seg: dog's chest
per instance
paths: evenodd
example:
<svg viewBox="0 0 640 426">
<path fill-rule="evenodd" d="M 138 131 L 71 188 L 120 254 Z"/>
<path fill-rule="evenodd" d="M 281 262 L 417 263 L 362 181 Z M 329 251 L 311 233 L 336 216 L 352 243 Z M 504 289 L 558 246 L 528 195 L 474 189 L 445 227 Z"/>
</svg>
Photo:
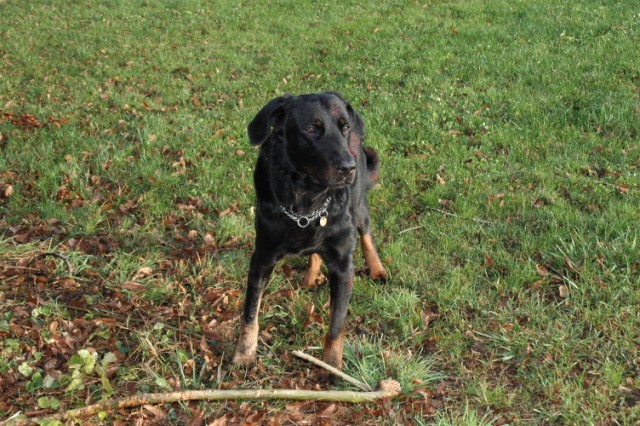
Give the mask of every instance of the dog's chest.
<svg viewBox="0 0 640 426">
<path fill-rule="evenodd" d="M 317 223 L 310 225 L 311 229 L 308 227 L 303 229 L 299 228 L 291 228 L 287 233 L 284 241 L 285 249 L 290 255 L 303 255 L 320 251 L 326 244 L 329 232 Z"/>
</svg>

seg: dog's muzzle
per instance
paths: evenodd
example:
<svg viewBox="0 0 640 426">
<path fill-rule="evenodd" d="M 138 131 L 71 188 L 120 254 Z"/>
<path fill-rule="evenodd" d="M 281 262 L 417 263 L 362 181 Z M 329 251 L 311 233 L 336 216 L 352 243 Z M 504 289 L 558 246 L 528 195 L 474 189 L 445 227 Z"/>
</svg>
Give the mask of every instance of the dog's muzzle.
<svg viewBox="0 0 640 426">
<path fill-rule="evenodd" d="M 339 184 L 345 185 L 349 185 L 353 183 L 355 179 L 356 175 L 356 165 L 354 160 L 350 162 L 346 162 L 341 164 L 336 167 L 337 171 L 337 179 L 336 179 Z"/>
</svg>

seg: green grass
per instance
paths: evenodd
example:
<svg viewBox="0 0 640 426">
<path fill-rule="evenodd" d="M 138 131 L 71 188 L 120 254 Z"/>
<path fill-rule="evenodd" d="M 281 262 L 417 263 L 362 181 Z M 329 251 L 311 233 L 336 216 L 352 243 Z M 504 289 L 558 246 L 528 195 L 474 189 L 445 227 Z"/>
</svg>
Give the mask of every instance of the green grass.
<svg viewBox="0 0 640 426">
<path fill-rule="evenodd" d="M 289 350 L 320 345 L 327 327 L 326 287 L 312 291 L 298 286 L 306 262 L 287 259 L 293 270 L 277 267 L 264 304 L 259 367 L 245 372 L 229 367 L 253 237 L 252 169 L 258 152 L 247 144 L 246 125 L 263 104 L 280 94 L 339 90 L 365 118 L 369 144 L 379 151 L 383 167 L 378 187 L 369 194 L 376 238 L 391 280 L 383 286 L 358 276 L 350 312 L 345 371 L 372 383 L 391 375 L 403 383 L 403 396 L 389 404 L 341 405 L 333 415 L 336 422 L 364 424 L 633 424 L 640 421 L 640 244 L 640 61 L 640 10 L 635 3 L 470 1 L 300 3 L 285 1 L 247 4 L 191 1 L 0 2 L 0 377 L 0 418 L 40 409 L 70 408 L 139 391 L 241 387 L 309 387 L 319 383 L 314 369 L 289 355 Z M 239 403 L 166 405 L 156 412 L 109 413 L 105 421 L 142 419 L 163 424 L 185 424 L 198 415 L 210 423 L 228 414 L 228 420 L 317 421 L 330 404 Z M 71 264 L 50 256 L 28 262 L 41 251 L 65 255 Z"/>
</svg>

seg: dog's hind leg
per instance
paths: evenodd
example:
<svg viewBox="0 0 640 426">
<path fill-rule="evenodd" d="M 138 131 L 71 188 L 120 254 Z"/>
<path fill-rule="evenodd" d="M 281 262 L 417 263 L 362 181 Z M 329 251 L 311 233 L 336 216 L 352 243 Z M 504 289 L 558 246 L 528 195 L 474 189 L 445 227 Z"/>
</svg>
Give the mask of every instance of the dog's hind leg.
<svg viewBox="0 0 640 426">
<path fill-rule="evenodd" d="M 324 282 L 327 278 L 321 273 L 322 259 L 318 254 L 314 253 L 309 256 L 309 261 L 307 271 L 303 280 L 301 284 L 302 287 L 314 287 L 318 284 Z"/>
<path fill-rule="evenodd" d="M 277 260 L 270 256 L 263 256 L 257 250 L 252 256 L 249 270 L 244 309 L 240 323 L 240 335 L 237 342 L 233 358 L 233 363 L 237 365 L 247 367 L 254 363 L 256 359 L 259 328 L 258 321 L 258 316 L 263 292 Z"/>
<path fill-rule="evenodd" d="M 361 245 L 367 266 L 369 270 L 369 274 L 372 279 L 384 282 L 388 279 L 388 275 L 381 262 L 373 241 L 372 233 L 360 233 L 361 241 Z"/>
<path fill-rule="evenodd" d="M 365 261 L 369 270 L 369 275 L 371 279 L 384 282 L 388 279 L 388 275 L 381 262 L 372 237 L 370 224 L 371 220 L 366 197 L 363 196 L 357 210 L 357 226 L 360 237 L 361 246 Z"/>
</svg>

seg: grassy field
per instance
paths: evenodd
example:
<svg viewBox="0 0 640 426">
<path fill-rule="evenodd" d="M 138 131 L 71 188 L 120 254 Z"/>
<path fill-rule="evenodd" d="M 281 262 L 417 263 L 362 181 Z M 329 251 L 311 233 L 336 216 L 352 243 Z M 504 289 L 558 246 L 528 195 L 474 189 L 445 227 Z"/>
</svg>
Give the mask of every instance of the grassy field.
<svg viewBox="0 0 640 426">
<path fill-rule="evenodd" d="M 252 169 L 258 153 L 247 144 L 246 125 L 263 104 L 280 94 L 338 90 L 352 103 L 367 123 L 367 143 L 379 150 L 382 176 L 370 196 L 375 233 L 391 281 L 381 286 L 358 274 L 348 322 L 345 372 L 371 383 L 390 376 L 402 382 L 403 396 L 392 401 L 355 405 L 320 402 L 240 402 L 167 404 L 103 413 L 89 420 L 107 424 L 387 424 L 490 425 L 518 424 L 631 425 L 640 422 L 640 109 L 640 5 L 636 2 L 465 1 L 299 2 L 111 1 L 53 2 L 0 0 L 0 421 L 18 412 L 40 416 L 138 392 L 221 388 L 352 388 L 343 382 L 331 386 L 318 379 L 318 370 L 289 354 L 296 348 L 315 354 L 326 331 L 328 289 L 299 287 L 306 261 L 292 258 L 277 268 L 264 301 L 259 366 L 247 372 L 230 366 L 253 237 Z"/>
</svg>

